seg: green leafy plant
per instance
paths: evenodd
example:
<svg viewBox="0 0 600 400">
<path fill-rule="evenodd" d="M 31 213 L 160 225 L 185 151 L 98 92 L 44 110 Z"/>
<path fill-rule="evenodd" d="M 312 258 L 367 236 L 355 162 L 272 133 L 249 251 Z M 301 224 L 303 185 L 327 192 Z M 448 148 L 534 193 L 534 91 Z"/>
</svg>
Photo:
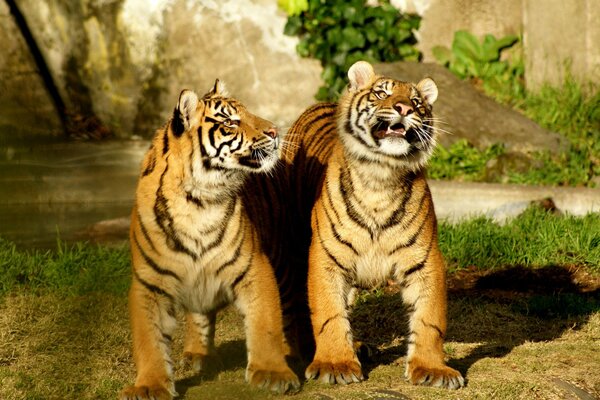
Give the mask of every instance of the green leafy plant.
<svg viewBox="0 0 600 400">
<path fill-rule="evenodd" d="M 301 38 L 296 51 L 303 57 L 313 57 L 320 60 L 323 67 L 322 78 L 325 84 L 319 90 L 316 96 L 317 100 L 336 100 L 346 84 L 346 72 L 355 61 L 364 60 L 371 62 L 406 60 L 418 60 L 420 54 L 414 46 L 416 41 L 413 31 L 419 27 L 420 18 L 415 15 L 404 15 L 386 1 L 375 7 L 366 6 L 365 0 L 335 0 L 329 1 L 309 0 L 305 9 L 297 6 L 301 1 L 288 0 L 280 2 L 281 6 L 290 14 L 284 32 L 288 35 L 297 35 Z"/>
<path fill-rule="evenodd" d="M 289 15 L 297 15 L 304 11 L 308 9 L 308 0 L 278 0 L 278 6 L 282 9 Z"/>
<path fill-rule="evenodd" d="M 499 102 L 517 110 L 546 128 L 564 135 L 570 142 L 569 150 L 556 156 L 546 152 L 532 155 L 541 167 L 522 172 L 511 171 L 501 180 L 513 183 L 582 186 L 593 186 L 595 177 L 600 176 L 600 93 L 579 83 L 568 72 L 562 86 L 558 87 L 544 86 L 537 92 L 527 91 L 524 78 L 524 64 L 518 52 L 512 52 L 511 57 L 503 57 L 501 52 L 519 43 L 517 36 L 509 36 L 499 39 L 487 34 L 481 42 L 468 32 L 460 31 L 455 33 L 452 50 L 439 46 L 433 49 L 434 56 L 460 78 L 470 80 L 487 95 Z M 448 148 L 441 148 L 431 163 L 430 176 L 442 179 L 483 180 L 487 177 L 484 170 L 488 161 L 501 155 L 498 145 L 480 150 L 465 142 L 455 144 Z"/>
<path fill-rule="evenodd" d="M 451 50 L 441 46 L 437 46 L 432 49 L 432 53 L 441 64 L 447 66 L 453 73 L 462 78 L 484 78 L 501 75 L 509 68 L 508 62 L 500 60 L 500 55 L 502 50 L 515 44 L 519 40 L 517 36 L 512 35 L 497 39 L 491 34 L 486 34 L 481 42 L 472 34 L 466 31 L 457 31 L 454 37 Z"/>
</svg>

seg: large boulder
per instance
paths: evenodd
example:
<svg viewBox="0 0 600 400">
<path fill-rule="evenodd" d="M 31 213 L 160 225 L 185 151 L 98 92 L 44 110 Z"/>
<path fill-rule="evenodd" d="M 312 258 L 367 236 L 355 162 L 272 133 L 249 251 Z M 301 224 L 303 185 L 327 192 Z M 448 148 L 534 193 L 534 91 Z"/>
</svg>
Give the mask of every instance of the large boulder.
<svg viewBox="0 0 600 400">
<path fill-rule="evenodd" d="M 517 112 L 496 102 L 475 89 L 472 84 L 459 79 L 443 66 L 433 63 L 396 62 L 376 65 L 375 70 L 379 74 L 405 81 L 417 82 L 425 77 L 432 77 L 439 88 L 439 95 L 434 107 L 434 113 L 439 121 L 438 126 L 444 131 L 440 139 L 442 144 L 448 145 L 462 138 L 466 139 L 472 144 L 480 148 L 484 148 L 493 144 L 500 143 L 504 144 L 509 152 L 528 153 L 547 150 L 554 153 L 564 149 L 568 142 L 564 137 L 554 132 L 549 131 Z"/>
<path fill-rule="evenodd" d="M 210 2 L 192 2 L 185 0 L 79 0 L 66 2 L 62 0 L 15 0 L 50 72 L 51 77 L 64 104 L 70 133 L 93 136 L 97 133 L 111 133 L 121 138 L 136 134 L 148 137 L 166 120 L 182 88 L 194 89 L 202 93 L 210 88 L 216 77 L 228 83 L 231 94 L 246 103 L 251 110 L 285 127 L 311 102 L 320 82 L 320 66 L 317 61 L 299 58 L 295 51 L 296 39 L 282 35 L 286 17 L 273 1 L 253 0 Z M 6 59 L 11 53 L 5 48 L 0 50 L 1 59 Z M 19 31 L 10 26 L 10 36 L 19 39 Z M 27 51 L 21 45 L 18 57 L 27 58 Z M 3 1 L 4 18 L 11 19 Z M 3 31 L 8 24 L 5 20 L 0 26 Z M 18 92 L 18 86 L 9 90 Z"/>
<path fill-rule="evenodd" d="M 0 144 L 18 140 L 23 136 L 59 136 L 62 131 L 61 122 L 57 115 L 55 107 L 36 66 L 35 62 L 12 16 L 6 3 L 2 1 L 0 5 L 0 35 L 3 39 L 0 48 L 0 131 Z"/>
</svg>

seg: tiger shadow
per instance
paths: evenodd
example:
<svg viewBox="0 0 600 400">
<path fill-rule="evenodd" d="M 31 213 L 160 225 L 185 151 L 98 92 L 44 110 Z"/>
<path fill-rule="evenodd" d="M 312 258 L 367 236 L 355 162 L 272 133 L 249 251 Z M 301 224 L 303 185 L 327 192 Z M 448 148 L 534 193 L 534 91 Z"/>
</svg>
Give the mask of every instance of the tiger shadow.
<svg viewBox="0 0 600 400">
<path fill-rule="evenodd" d="M 216 380 L 219 374 L 228 371 L 245 368 L 247 363 L 246 354 L 246 345 L 244 339 L 238 339 L 224 342 L 217 346 L 216 351 L 217 356 L 213 359 L 211 359 L 209 365 L 200 373 L 176 380 L 176 390 L 180 397 L 185 397 L 185 395 L 190 388 L 200 386 L 203 382 Z"/>
<path fill-rule="evenodd" d="M 448 308 L 448 327 L 445 342 L 479 343 L 465 355 L 452 357 L 453 345 L 445 345 L 449 356 L 448 365 L 459 370 L 468 380 L 468 371 L 473 364 L 484 358 L 500 358 L 510 353 L 514 348 L 527 342 L 549 341 L 560 337 L 565 331 L 581 329 L 593 313 L 600 311 L 600 280 L 588 277 L 587 282 L 582 282 L 581 272 L 569 267 L 553 266 L 535 269 L 518 266 L 514 266 L 490 272 L 464 271 L 449 275 Z M 400 364 L 406 353 L 407 314 L 399 293 L 389 289 L 387 294 L 376 296 L 367 296 L 367 300 L 358 303 L 353 310 L 352 324 L 356 340 L 366 345 L 361 348 L 371 350 L 358 352 L 366 376 L 379 365 Z"/>
</svg>

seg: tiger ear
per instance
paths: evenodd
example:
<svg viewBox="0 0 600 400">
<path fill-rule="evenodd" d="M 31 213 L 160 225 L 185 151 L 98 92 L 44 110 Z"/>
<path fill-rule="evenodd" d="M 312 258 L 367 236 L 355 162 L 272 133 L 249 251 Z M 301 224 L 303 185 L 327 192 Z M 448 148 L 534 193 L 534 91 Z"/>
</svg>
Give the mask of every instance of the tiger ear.
<svg viewBox="0 0 600 400">
<path fill-rule="evenodd" d="M 191 90 L 184 89 L 180 94 L 178 102 L 174 112 L 171 125 L 172 125 L 172 130 L 175 136 L 179 136 L 190 129 L 191 121 L 194 116 L 194 113 L 198 105 L 199 101 L 197 94 Z"/>
<path fill-rule="evenodd" d="M 227 96 L 227 92 L 226 85 L 217 78 L 212 88 L 204 97 L 222 96 L 221 97 Z"/>
<path fill-rule="evenodd" d="M 368 62 L 364 61 L 358 61 L 350 67 L 348 72 L 349 84 L 349 90 L 354 91 L 361 90 L 365 88 L 371 84 L 375 75 L 373 68 Z"/>
<path fill-rule="evenodd" d="M 434 81 L 430 78 L 425 78 L 417 84 L 417 88 L 421 94 L 423 98 L 427 104 L 432 105 L 436 100 L 438 96 L 438 90 L 437 86 Z"/>
</svg>

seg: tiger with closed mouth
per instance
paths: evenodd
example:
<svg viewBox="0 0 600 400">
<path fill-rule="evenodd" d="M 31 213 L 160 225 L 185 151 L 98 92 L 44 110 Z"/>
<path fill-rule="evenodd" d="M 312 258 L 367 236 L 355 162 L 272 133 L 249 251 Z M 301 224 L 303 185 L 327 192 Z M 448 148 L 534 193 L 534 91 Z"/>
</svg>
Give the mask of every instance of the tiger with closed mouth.
<svg viewBox="0 0 600 400">
<path fill-rule="evenodd" d="M 280 158 L 280 139 L 276 128 L 272 123 L 250 113 L 241 103 L 226 95 L 218 79 L 212 89 L 200 99 L 193 91 L 183 90 L 170 122 L 157 132 L 143 161 L 131 222 L 130 237 L 133 266 L 133 278 L 129 295 L 129 306 L 133 340 L 133 351 L 137 372 L 135 384 L 121 391 L 121 399 L 171 399 L 176 396 L 171 355 L 171 342 L 177 322 L 176 311 L 182 308 L 186 314 L 186 334 L 183 354 L 197 372 L 204 368 L 207 360 L 215 354 L 214 342 L 216 311 L 232 302 L 244 316 L 248 361 L 245 378 L 249 383 L 280 393 L 297 390 L 301 383 L 285 361 L 286 345 L 283 337 L 281 308 L 277 283 L 271 264 L 261 245 L 259 234 L 248 215 L 246 202 L 262 200 L 243 198 L 242 192 L 250 174 L 268 174 Z"/>
<path fill-rule="evenodd" d="M 316 349 L 312 361 L 305 371 L 306 378 L 332 383 L 349 383 L 363 380 L 361 365 L 354 349 L 349 315 L 356 288 L 376 288 L 391 280 L 401 286 L 403 299 L 409 310 L 408 350 L 406 360 L 406 377 L 412 383 L 456 389 L 464 385 L 464 380 L 459 372 L 445 365 L 443 347 L 447 308 L 444 260 L 438 246 L 436 218 L 430 192 L 425 177 L 425 166 L 436 145 L 436 131 L 433 126 L 432 106 L 439 94 L 434 81 L 428 78 L 414 84 L 376 75 L 370 63 L 362 61 L 354 64 L 348 71 L 349 85 L 338 104 L 323 103 L 312 106 L 302 114 L 290 129 L 287 140 L 297 149 L 287 160 L 294 194 L 291 203 L 297 216 L 292 230 L 301 235 L 297 252 L 291 259 L 308 259 L 308 301 Z"/>
</svg>

